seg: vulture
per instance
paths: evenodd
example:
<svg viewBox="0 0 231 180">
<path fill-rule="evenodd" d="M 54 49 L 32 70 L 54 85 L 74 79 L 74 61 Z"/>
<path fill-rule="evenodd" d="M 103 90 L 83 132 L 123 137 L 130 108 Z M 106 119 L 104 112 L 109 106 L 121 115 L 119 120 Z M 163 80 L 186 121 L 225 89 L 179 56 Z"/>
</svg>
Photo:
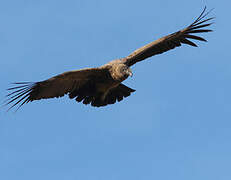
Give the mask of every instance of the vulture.
<svg viewBox="0 0 231 180">
<path fill-rule="evenodd" d="M 14 87 L 7 89 L 9 92 L 5 101 L 6 105 L 12 104 L 9 109 L 17 105 L 19 108 L 26 103 L 36 100 L 61 97 L 67 94 L 70 99 L 74 99 L 78 102 L 81 102 L 86 105 L 89 104 L 95 107 L 100 107 L 122 101 L 125 98 L 131 95 L 135 90 L 123 84 L 122 82 L 132 75 L 131 66 L 152 56 L 160 54 L 185 44 L 196 47 L 198 46 L 191 40 L 206 41 L 205 39 L 197 35 L 199 33 L 204 33 L 212 31 L 212 30 L 205 28 L 211 25 L 214 22 L 208 22 L 215 17 L 206 18 L 211 11 L 206 12 L 206 6 L 199 16 L 194 22 L 187 27 L 174 33 L 168 35 L 154 41 L 136 50 L 126 57 L 114 60 L 102 66 L 94 68 L 87 68 L 65 72 L 50 78 L 46 80 L 32 83 L 30 82 L 22 82 L 14 83 Z"/>
</svg>

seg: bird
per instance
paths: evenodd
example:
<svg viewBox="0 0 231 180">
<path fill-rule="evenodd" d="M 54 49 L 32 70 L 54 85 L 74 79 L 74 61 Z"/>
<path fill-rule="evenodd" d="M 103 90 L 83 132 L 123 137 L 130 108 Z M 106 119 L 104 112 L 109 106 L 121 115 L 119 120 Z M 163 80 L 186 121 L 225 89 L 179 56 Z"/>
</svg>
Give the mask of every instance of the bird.
<svg viewBox="0 0 231 180">
<path fill-rule="evenodd" d="M 205 6 L 199 16 L 187 27 L 176 32 L 160 38 L 136 50 L 126 57 L 114 60 L 104 65 L 94 68 L 86 68 L 78 70 L 68 71 L 43 81 L 33 82 L 20 82 L 12 83 L 15 87 L 7 88 L 8 92 L 5 106 L 11 104 L 10 109 L 18 105 L 18 110 L 23 104 L 38 100 L 52 98 L 58 98 L 68 94 L 70 99 L 74 99 L 78 102 L 82 102 L 85 106 L 89 104 L 94 107 L 101 107 L 116 103 L 131 95 L 135 90 L 121 83 L 129 77 L 133 75 L 131 68 L 131 66 L 152 56 L 158 55 L 180 46 L 183 44 L 189 45 L 195 47 L 198 45 L 191 41 L 194 40 L 202 41 L 206 42 L 207 40 L 195 34 L 211 32 L 213 30 L 205 28 L 214 23 L 210 21 L 215 17 L 206 18 L 211 11 L 206 11 L 206 6 Z"/>
</svg>

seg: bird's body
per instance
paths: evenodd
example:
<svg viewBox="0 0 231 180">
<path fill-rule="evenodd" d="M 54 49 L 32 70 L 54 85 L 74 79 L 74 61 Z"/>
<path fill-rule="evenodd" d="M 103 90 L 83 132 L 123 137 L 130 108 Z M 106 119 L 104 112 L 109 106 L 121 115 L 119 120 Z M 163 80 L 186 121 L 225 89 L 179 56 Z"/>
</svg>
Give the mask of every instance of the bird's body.
<svg viewBox="0 0 231 180">
<path fill-rule="evenodd" d="M 14 91 L 8 94 L 7 104 L 17 101 L 10 107 L 13 107 L 21 102 L 20 107 L 24 104 L 36 100 L 58 97 L 68 94 L 71 99 L 75 98 L 76 102 L 83 102 L 83 104 L 90 104 L 96 107 L 105 106 L 109 104 L 113 104 L 117 101 L 119 102 L 136 90 L 126 87 L 122 82 L 132 75 L 130 67 L 136 63 L 152 56 L 162 53 L 180 46 L 183 44 L 187 44 L 193 46 L 198 46 L 188 39 L 192 39 L 202 41 L 207 41 L 199 36 L 191 35 L 197 33 L 209 32 L 212 30 L 205 29 L 201 29 L 212 24 L 213 23 L 203 24 L 206 22 L 214 18 L 203 19 L 209 14 L 205 13 L 206 7 L 201 14 L 191 25 L 186 28 L 152 42 L 138 49 L 128 56 L 120 59 L 114 60 L 102 66 L 95 68 L 88 68 L 79 70 L 69 71 L 53 77 L 44 81 L 33 83 L 14 83 L 20 85 L 7 89 Z"/>
</svg>

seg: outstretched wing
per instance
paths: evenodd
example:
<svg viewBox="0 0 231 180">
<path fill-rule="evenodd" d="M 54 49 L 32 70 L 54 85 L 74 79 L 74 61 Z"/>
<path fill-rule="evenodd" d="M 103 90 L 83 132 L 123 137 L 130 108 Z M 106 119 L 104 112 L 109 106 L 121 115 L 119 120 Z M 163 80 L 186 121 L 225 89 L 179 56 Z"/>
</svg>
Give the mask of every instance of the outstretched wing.
<svg viewBox="0 0 231 180">
<path fill-rule="evenodd" d="M 201 37 L 193 35 L 196 33 L 200 33 L 209 32 L 213 30 L 205 29 L 200 29 L 211 25 L 213 23 L 205 23 L 207 22 L 215 18 L 212 18 L 214 17 L 205 19 L 205 17 L 212 11 L 210 11 L 206 13 L 206 7 L 205 7 L 200 15 L 192 24 L 187 27 L 186 28 L 174 33 L 161 38 L 146 45 L 138 49 L 128 56 L 123 59 L 124 63 L 129 66 L 131 66 L 136 63 L 145 59 L 152 56 L 163 53 L 167 51 L 175 48 L 181 46 L 182 43 L 197 47 L 197 45 L 188 39 L 198 40 L 207 42 L 206 41 L 206 40 Z"/>
<path fill-rule="evenodd" d="M 86 69 L 70 71 L 61 74 L 44 81 L 33 83 L 24 82 L 22 83 L 14 83 L 16 87 L 9 88 L 8 90 L 11 91 L 7 96 L 8 98 L 6 101 L 6 105 L 13 103 L 13 105 L 8 109 L 10 109 L 19 104 L 19 108 L 24 104 L 32 101 L 37 100 L 58 97 L 56 98 L 61 97 L 68 93 L 70 93 L 81 87 L 85 86 L 89 81 L 93 81 L 97 79 L 101 79 L 105 78 L 108 74 L 108 73 L 107 69 L 97 68 L 86 68 Z"/>
</svg>

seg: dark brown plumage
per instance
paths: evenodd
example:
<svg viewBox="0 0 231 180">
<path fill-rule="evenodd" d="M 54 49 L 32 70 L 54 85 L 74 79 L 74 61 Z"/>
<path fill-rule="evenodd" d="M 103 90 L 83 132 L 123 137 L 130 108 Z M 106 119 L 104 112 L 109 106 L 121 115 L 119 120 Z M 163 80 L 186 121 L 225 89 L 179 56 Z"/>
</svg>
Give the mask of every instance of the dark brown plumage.
<svg viewBox="0 0 231 180">
<path fill-rule="evenodd" d="M 51 78 L 47 80 L 34 83 L 14 83 L 18 86 L 7 89 L 11 91 L 7 96 L 6 104 L 15 103 L 9 108 L 11 108 L 19 104 L 19 107 L 26 103 L 36 100 L 58 97 L 61 97 L 68 93 L 70 99 L 74 99 L 78 102 L 82 102 L 84 104 L 90 104 L 96 107 L 105 106 L 109 104 L 113 104 L 117 101 L 119 102 L 136 90 L 134 90 L 122 84 L 123 81 L 132 75 L 130 67 L 136 63 L 152 56 L 163 53 L 169 50 L 182 45 L 182 44 L 186 44 L 197 47 L 197 45 L 190 40 L 192 40 L 207 41 L 201 37 L 195 35 L 193 34 L 213 31 L 208 29 L 201 29 L 210 25 L 213 23 L 205 23 L 207 22 L 213 19 L 213 18 L 204 19 L 210 12 L 205 13 L 206 6 L 200 15 L 192 24 L 185 28 L 172 34 L 168 35 L 150 43 L 138 49 L 128 56 L 124 58 L 119 59 L 109 62 L 109 63 L 97 68 L 88 68 L 79 70 L 69 71 Z"/>
</svg>

